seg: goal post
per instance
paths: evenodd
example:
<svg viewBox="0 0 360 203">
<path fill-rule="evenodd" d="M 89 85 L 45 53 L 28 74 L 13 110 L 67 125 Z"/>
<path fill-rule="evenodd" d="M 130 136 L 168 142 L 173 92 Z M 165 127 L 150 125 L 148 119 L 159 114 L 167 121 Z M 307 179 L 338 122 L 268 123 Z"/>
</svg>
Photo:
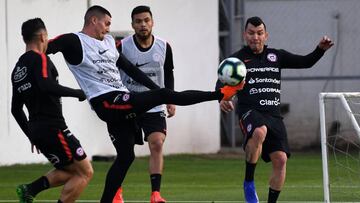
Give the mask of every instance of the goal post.
<svg viewBox="0 0 360 203">
<path fill-rule="evenodd" d="M 352 180 L 350 178 L 348 186 L 343 186 L 342 184 L 334 183 L 330 179 L 331 176 L 336 176 L 335 172 L 330 174 L 329 167 L 329 155 L 334 162 L 330 167 L 338 167 L 341 169 L 333 169 L 340 171 L 341 176 L 346 173 L 351 174 L 343 177 L 349 178 L 353 177 L 355 172 L 358 181 L 360 178 L 360 164 L 349 163 L 352 161 L 360 163 L 360 143 L 360 130 L 359 126 L 360 104 L 360 92 L 325 92 L 319 94 L 320 125 L 322 160 L 323 180 L 324 202 L 329 203 L 332 199 L 332 186 L 342 188 L 343 191 L 350 190 Z M 358 165 L 358 172 L 353 169 L 354 165 Z M 342 129 L 344 124 L 347 126 L 346 129 Z M 345 178 L 340 178 L 337 179 L 345 179 L 341 181 L 346 182 Z M 358 196 L 353 198 L 360 198 Z M 350 198 L 348 201 L 352 201 Z"/>
</svg>

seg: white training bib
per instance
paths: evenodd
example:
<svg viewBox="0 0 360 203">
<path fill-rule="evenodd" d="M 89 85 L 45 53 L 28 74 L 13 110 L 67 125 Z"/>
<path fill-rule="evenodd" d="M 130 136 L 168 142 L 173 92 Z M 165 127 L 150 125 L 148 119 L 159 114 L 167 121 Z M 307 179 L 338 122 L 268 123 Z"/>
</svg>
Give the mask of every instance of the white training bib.
<svg viewBox="0 0 360 203">
<path fill-rule="evenodd" d="M 166 55 L 166 41 L 154 36 L 154 41 L 151 47 L 147 51 L 143 51 L 139 50 L 134 41 L 134 36 L 129 36 L 121 40 L 122 53 L 132 64 L 140 69 L 155 83 L 160 87 L 164 87 L 164 67 Z M 124 84 L 130 91 L 141 92 L 149 90 L 148 88 L 139 83 L 135 81 L 121 70 L 121 77 Z M 160 105 L 148 111 L 149 112 L 158 112 L 164 110 L 164 105 Z"/>
<path fill-rule="evenodd" d="M 103 40 L 98 40 L 83 33 L 79 32 L 80 33 L 75 33 L 79 38 L 81 42 L 83 58 L 81 63 L 77 65 L 72 65 L 68 63 L 69 67 L 76 79 L 79 85 L 86 95 L 88 100 L 103 94 L 113 91 L 124 91 L 128 92 L 128 90 L 123 84 L 120 76 L 120 72 L 116 65 L 116 63 L 119 57 L 119 54 L 116 48 L 114 39 L 111 35 L 107 34 Z"/>
</svg>

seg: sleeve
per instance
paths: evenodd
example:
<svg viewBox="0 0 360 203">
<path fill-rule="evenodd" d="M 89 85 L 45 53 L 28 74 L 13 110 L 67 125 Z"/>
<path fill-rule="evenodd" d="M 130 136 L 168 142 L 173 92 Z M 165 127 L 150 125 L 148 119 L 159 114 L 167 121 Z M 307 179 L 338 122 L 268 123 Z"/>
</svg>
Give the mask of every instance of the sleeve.
<svg viewBox="0 0 360 203">
<path fill-rule="evenodd" d="M 56 37 L 53 39 L 49 40 L 48 47 L 46 53 L 47 54 L 54 54 L 58 52 L 61 52 L 67 62 L 73 65 L 77 65 L 81 63 L 83 58 L 82 49 L 81 43 L 79 38 L 76 34 L 72 33 L 67 33 L 69 34 L 64 34 Z"/>
<path fill-rule="evenodd" d="M 69 88 L 61 85 L 57 83 L 56 78 L 52 78 L 52 74 L 49 74 L 51 70 L 49 68 L 47 56 L 44 54 L 40 54 L 34 61 L 34 76 L 37 83 L 41 91 L 52 95 L 63 97 L 75 97 L 81 99 L 79 100 L 84 100 L 85 96 L 82 90 Z"/>
<path fill-rule="evenodd" d="M 299 55 L 293 54 L 284 50 L 279 50 L 281 67 L 283 68 L 294 69 L 307 68 L 311 68 L 324 54 L 326 52 L 318 47 L 316 47 L 316 49 L 312 52 L 307 55 L 303 56 L 304 55 Z"/>
<path fill-rule="evenodd" d="M 13 94 L 11 104 L 11 112 L 15 119 L 18 124 L 26 136 L 29 137 L 28 120 L 25 113 L 23 109 L 24 103 L 23 101 L 18 94 L 17 94 L 15 89 L 13 87 Z"/>
<path fill-rule="evenodd" d="M 166 53 L 164 67 L 164 83 L 165 87 L 169 89 L 174 90 L 174 77 L 173 70 L 174 72 L 173 56 L 171 46 L 167 43 Z"/>
<path fill-rule="evenodd" d="M 137 82 L 145 86 L 150 89 L 159 89 L 160 87 L 156 84 L 149 78 L 147 77 L 145 73 L 140 70 L 140 69 L 136 67 L 121 53 L 118 54 L 120 54 L 119 59 L 118 59 L 116 64 L 118 68 L 123 70 L 123 71 Z"/>
</svg>

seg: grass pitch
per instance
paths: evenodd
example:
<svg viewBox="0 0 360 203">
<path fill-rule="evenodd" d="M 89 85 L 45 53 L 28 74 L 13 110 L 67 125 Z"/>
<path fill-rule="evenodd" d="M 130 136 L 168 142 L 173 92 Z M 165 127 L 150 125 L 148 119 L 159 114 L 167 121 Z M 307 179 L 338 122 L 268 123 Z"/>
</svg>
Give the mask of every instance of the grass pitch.
<svg viewBox="0 0 360 203">
<path fill-rule="evenodd" d="M 244 177 L 244 158 L 238 154 L 228 155 L 219 154 L 215 155 L 174 155 L 165 157 L 165 166 L 162 181 L 161 194 L 170 202 L 219 202 L 223 201 L 232 202 L 242 202 L 244 199 L 242 189 L 242 184 Z M 280 195 L 279 201 L 323 201 L 321 157 L 320 151 L 312 153 L 293 153 L 287 164 L 287 177 L 284 188 Z M 0 198 L 1 202 L 16 200 L 15 188 L 18 184 L 27 183 L 33 180 L 52 168 L 47 164 L 33 164 L 31 165 L 17 165 L 0 167 Z M 148 172 L 148 157 L 136 158 L 130 169 L 123 185 L 124 191 L 123 195 L 126 200 L 130 202 L 148 202 L 150 193 L 150 184 Z M 93 162 L 94 172 L 94 176 L 89 185 L 80 197 L 81 200 L 94 201 L 98 200 L 101 196 L 106 174 L 112 162 Z M 271 168 L 271 164 L 267 164 L 259 160 L 256 170 L 255 177 L 255 182 L 260 200 L 267 201 L 268 185 L 268 179 Z M 39 194 L 35 199 L 43 201 L 50 200 L 57 200 L 59 196 L 60 188 L 53 188 Z M 350 197 L 344 196 L 339 196 L 336 201 L 351 201 Z"/>
</svg>

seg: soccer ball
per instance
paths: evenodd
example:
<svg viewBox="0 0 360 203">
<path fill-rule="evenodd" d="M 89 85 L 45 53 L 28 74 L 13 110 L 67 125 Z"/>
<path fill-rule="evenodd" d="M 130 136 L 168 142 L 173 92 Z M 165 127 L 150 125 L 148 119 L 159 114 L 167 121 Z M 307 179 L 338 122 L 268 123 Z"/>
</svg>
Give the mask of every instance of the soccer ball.
<svg viewBox="0 0 360 203">
<path fill-rule="evenodd" d="M 239 59 L 234 57 L 230 57 L 223 60 L 220 64 L 218 70 L 218 77 L 221 82 L 226 85 L 235 86 L 237 85 L 245 79 L 246 75 L 246 67 L 244 63 L 240 60 Z"/>
</svg>

